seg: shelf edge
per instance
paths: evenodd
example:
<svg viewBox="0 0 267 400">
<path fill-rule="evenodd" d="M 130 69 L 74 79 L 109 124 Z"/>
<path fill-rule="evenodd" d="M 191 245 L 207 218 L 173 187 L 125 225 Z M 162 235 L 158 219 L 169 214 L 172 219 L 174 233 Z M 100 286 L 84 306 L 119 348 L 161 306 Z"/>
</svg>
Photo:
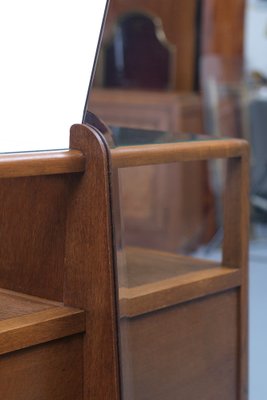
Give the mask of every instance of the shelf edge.
<svg viewBox="0 0 267 400">
<path fill-rule="evenodd" d="M 135 287 L 136 288 L 119 288 L 120 318 L 129 318 L 155 311 L 206 296 L 241 286 L 241 271 L 238 269 L 222 268 L 218 271 L 211 271 L 210 275 L 202 278 L 198 273 L 192 274 L 191 279 L 187 279 L 183 282 L 180 277 L 167 279 L 157 283 L 153 283 Z"/>
<path fill-rule="evenodd" d="M 85 313 L 84 311 L 67 307 L 55 307 L 42 311 L 5 320 L 0 321 L 0 355 L 50 341 L 86 331 L 85 330 Z"/>
</svg>

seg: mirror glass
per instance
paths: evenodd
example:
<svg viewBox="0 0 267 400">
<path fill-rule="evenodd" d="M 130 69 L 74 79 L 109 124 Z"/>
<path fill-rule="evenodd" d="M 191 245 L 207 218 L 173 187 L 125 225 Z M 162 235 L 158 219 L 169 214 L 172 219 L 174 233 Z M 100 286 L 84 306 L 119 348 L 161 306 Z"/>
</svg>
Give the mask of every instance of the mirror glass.
<svg viewBox="0 0 267 400">
<path fill-rule="evenodd" d="M 112 127 L 121 126 L 131 129 L 116 129 L 113 139 L 113 146 L 151 140 L 151 131 L 156 129 L 170 133 L 185 132 L 209 135 L 213 138 L 229 137 L 247 139 L 251 147 L 250 182 L 250 193 L 249 312 L 249 400 L 267 399 L 266 370 L 267 348 L 265 344 L 267 333 L 267 315 L 265 311 L 267 303 L 267 137 L 266 133 L 267 117 L 267 0 L 176 0 L 111 0 L 102 46 L 89 105 L 90 110 Z M 129 246 L 156 246 L 162 233 L 161 251 L 166 251 L 163 246 L 172 243 L 176 254 L 181 249 L 188 255 L 217 261 L 221 256 L 223 236 L 223 204 L 222 197 L 225 175 L 225 165 L 217 160 L 209 164 L 178 166 L 170 172 L 161 166 L 150 168 L 145 167 L 138 173 L 137 167 L 123 170 L 117 177 L 120 208 L 117 217 L 122 227 L 117 247 L 120 266 L 119 275 L 124 301 L 133 277 L 133 262 L 137 257 Z M 169 385 L 168 390 L 162 395 L 164 373 L 159 373 L 160 379 L 155 379 L 155 371 L 158 367 L 170 377 L 163 363 L 157 361 L 157 353 L 164 358 L 165 353 L 157 349 L 154 353 L 150 350 L 155 343 L 151 338 L 158 332 L 150 323 L 148 330 L 137 330 L 135 316 L 125 323 L 125 309 L 120 315 L 122 326 L 122 371 L 124 388 L 128 394 L 127 398 L 149 398 L 166 400 L 173 386 Z M 151 85 L 152 78 L 161 76 L 160 63 L 155 63 L 155 52 L 163 48 L 169 52 L 169 56 L 164 58 L 170 68 L 169 80 L 166 85 Z M 144 260 L 138 279 L 148 271 L 150 281 L 156 275 L 157 269 L 149 269 L 148 258 L 138 256 L 138 260 Z M 147 339 L 150 346 L 144 346 L 138 359 L 136 351 Z M 154 377 L 154 381 L 147 379 L 148 391 L 144 389 L 143 383 L 148 375 Z M 148 360 L 155 361 L 155 369 L 148 368 Z M 177 365 L 183 375 L 185 369 L 180 360 Z M 143 37 L 141 46 L 137 46 L 141 29 Z M 149 397 L 154 384 L 159 391 Z M 222 398 L 230 398 L 224 386 Z M 190 398 L 181 394 L 182 383 L 179 387 L 179 397 Z M 213 397 L 217 399 L 220 394 L 218 390 Z M 196 344 L 199 336 L 190 342 Z M 174 345 L 169 354 L 174 355 Z M 162 134 L 158 134 L 157 139 L 162 139 Z M 135 349 L 131 358 L 130 349 Z M 154 24 L 154 34 L 150 33 Z M 139 368 L 133 373 L 136 364 Z M 139 128 L 138 134 L 133 129 Z M 155 45 L 155 37 L 159 39 Z M 162 335 L 159 340 L 163 344 Z M 143 333 L 143 343 L 140 337 Z"/>
<path fill-rule="evenodd" d="M 93 69 L 104 15 L 106 8 L 107 0 L 98 0 L 97 3 L 88 0 L 62 1 L 11 0 L 0 4 L 0 52 L 1 56 L 0 77 L 0 152 L 21 151 L 67 148 L 69 139 L 69 129 L 72 124 L 82 122 L 85 103 Z"/>
</svg>

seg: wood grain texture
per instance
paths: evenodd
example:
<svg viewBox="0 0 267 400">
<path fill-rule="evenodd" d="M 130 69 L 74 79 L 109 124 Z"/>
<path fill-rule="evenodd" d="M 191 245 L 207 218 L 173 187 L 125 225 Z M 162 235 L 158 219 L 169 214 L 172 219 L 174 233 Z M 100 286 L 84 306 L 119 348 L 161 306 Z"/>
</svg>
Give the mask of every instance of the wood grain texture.
<svg viewBox="0 0 267 400">
<path fill-rule="evenodd" d="M 8 178 L 19 177 L 34 176 L 58 174 L 81 172 L 84 170 L 85 160 L 82 154 L 77 151 L 67 150 L 65 151 L 58 151 L 36 152 L 4 154 L 0 154 L 0 178 Z"/>
<path fill-rule="evenodd" d="M 86 313 L 86 334 L 84 340 L 84 399 L 119 400 L 119 383 L 116 314 L 115 295 L 115 284 L 113 268 L 113 247 L 111 231 L 110 199 L 108 155 L 104 144 L 94 130 L 82 125 L 75 125 L 71 131 L 70 148 L 81 150 L 86 157 L 86 166 L 85 173 L 81 176 L 73 177 L 72 193 L 69 198 L 67 218 L 65 261 L 65 271 L 64 304 L 84 309 Z"/>
<path fill-rule="evenodd" d="M 19 351 L 0 356 L 0 398 L 7 400 L 51 400 L 84 400 L 82 391 L 83 383 L 83 340 L 81 335 L 75 335 L 68 338 L 54 341 Z"/>
<path fill-rule="evenodd" d="M 244 152 L 241 158 L 234 158 L 228 161 L 227 177 L 226 181 L 224 219 L 224 227 L 223 262 L 232 267 L 241 269 L 242 277 L 240 308 L 240 368 L 239 372 L 240 382 L 240 386 L 239 399 L 243 400 L 247 400 L 248 396 L 248 355 L 247 351 L 248 345 L 248 254 L 249 232 L 249 203 L 247 200 L 249 197 L 249 149 L 247 148 Z"/>
<path fill-rule="evenodd" d="M 37 312 L 6 320 L 2 320 L 0 323 L 0 354 L 3 354 L 29 347 L 37 344 L 44 343 L 78 333 L 84 332 L 85 328 L 85 316 L 83 311 L 66 307 L 57 307 L 46 310 Z"/>
<path fill-rule="evenodd" d="M 111 160 L 103 142 L 94 130 L 82 125 L 72 127 L 71 146 L 86 158 L 85 173 L 9 178 L 0 179 L 0 261 L 0 287 L 47 298 L 47 306 L 45 300 L 12 294 L 6 290 L 0 289 L 0 304 L 9 306 L 0 312 L 0 348 L 11 353 L 0 355 L 0 396 L 6 400 L 46 400 L 51 398 L 59 400 L 119 400 L 123 394 L 128 400 L 133 398 L 177 400 L 177 394 L 183 399 L 227 400 L 246 399 L 247 363 L 247 271 L 248 158 L 247 145 L 244 141 L 230 140 L 184 143 L 168 146 L 128 148 L 117 160 L 112 150 Z M 160 162 L 199 160 L 218 157 L 230 157 L 226 197 L 224 261 L 228 269 L 214 266 L 194 271 L 192 264 L 190 274 L 182 274 L 162 280 L 158 291 L 166 292 L 159 299 L 161 310 L 153 311 L 150 297 L 155 295 L 154 281 L 131 288 L 134 301 L 140 297 L 140 307 L 149 306 L 139 316 L 121 319 L 121 336 L 122 354 L 118 354 L 117 314 L 114 251 L 112 234 L 113 222 L 111 213 L 110 170 L 109 162 L 122 162 L 114 165 L 143 165 Z M 169 308 L 162 303 L 171 300 L 171 304 L 187 300 L 190 286 L 192 300 Z M 119 355 L 122 361 L 123 387 L 122 394 L 119 370 Z M 168 292 L 171 279 L 177 280 L 172 287 L 180 285 L 180 290 Z M 239 289 L 229 290 L 215 295 L 211 293 L 242 285 Z M 127 339 L 123 331 L 125 324 L 129 335 Z M 63 306 L 50 300 L 63 301 Z M 148 302 L 142 301 L 148 293 Z M 73 306 L 85 311 L 73 310 Z M 17 349 L 30 345 L 22 351 Z M 86 330 L 85 334 L 75 334 Z"/>
<path fill-rule="evenodd" d="M 222 158 L 227 158 L 240 157 L 248 146 L 246 141 L 239 139 L 234 139 L 210 140 L 197 141 L 187 141 L 183 142 L 157 145 L 130 146 L 113 149 L 111 151 L 112 162 L 114 167 L 121 168 L 132 166 L 148 165 L 152 164 L 169 163 L 181 161 L 195 161 Z"/>
<path fill-rule="evenodd" d="M 163 252 L 143 249 L 131 248 L 127 248 L 126 253 L 127 265 L 123 265 L 125 271 L 119 270 L 118 274 L 120 281 L 119 297 L 120 303 L 120 317 L 132 317 L 144 314 L 178 304 L 237 287 L 241 286 L 241 274 L 239 270 L 222 267 L 219 263 Z"/>
<path fill-rule="evenodd" d="M 48 301 L 48 300 L 26 295 L 20 293 L 7 290 L 0 289 L 0 321 L 7 320 L 11 318 L 15 318 L 23 315 L 27 315 L 33 313 L 61 306 L 60 303 Z"/>
<path fill-rule="evenodd" d="M 2 244 L 0 248 L 0 287 L 61 302 L 63 298 L 63 277 L 66 214 L 66 208 L 71 189 L 69 175 L 62 175 L 40 176 L 33 177 L 0 179 L 0 240 Z"/>
<path fill-rule="evenodd" d="M 236 400 L 238 395 L 238 361 L 239 355 L 238 340 L 239 290 L 233 290 L 201 299 L 134 318 L 122 318 L 121 323 L 122 349 L 123 354 L 122 365 L 124 387 L 123 394 L 125 399 L 154 400 L 194 400 L 198 399 L 205 400 Z"/>
</svg>

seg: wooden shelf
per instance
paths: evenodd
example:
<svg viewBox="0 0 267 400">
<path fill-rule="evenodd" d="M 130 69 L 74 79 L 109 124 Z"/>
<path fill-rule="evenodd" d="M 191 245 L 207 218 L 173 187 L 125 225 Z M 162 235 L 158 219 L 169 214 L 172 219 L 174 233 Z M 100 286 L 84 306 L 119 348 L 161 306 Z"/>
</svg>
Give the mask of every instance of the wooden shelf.
<svg viewBox="0 0 267 400">
<path fill-rule="evenodd" d="M 131 317 L 160 309 L 214 293 L 240 286 L 241 282 L 241 273 L 239 269 L 233 269 L 225 267 L 218 263 L 186 256 L 146 249 L 129 247 L 125 249 L 126 265 L 119 261 L 120 267 L 119 276 L 121 277 L 119 293 L 120 303 L 120 317 Z"/>
<path fill-rule="evenodd" d="M 7 290 L 0 289 L 0 354 L 6 353 L 64 337 L 83 332 L 85 331 L 85 322 L 84 311 L 68 307 L 64 307 L 62 304 L 30 296 Z"/>
</svg>

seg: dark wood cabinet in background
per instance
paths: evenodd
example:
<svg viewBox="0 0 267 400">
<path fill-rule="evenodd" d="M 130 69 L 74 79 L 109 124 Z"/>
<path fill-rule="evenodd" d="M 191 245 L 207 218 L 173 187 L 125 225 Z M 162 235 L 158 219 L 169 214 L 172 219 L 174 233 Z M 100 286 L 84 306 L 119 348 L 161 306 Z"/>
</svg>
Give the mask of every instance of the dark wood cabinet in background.
<svg viewBox="0 0 267 400">
<path fill-rule="evenodd" d="M 134 11 L 142 11 L 156 17 L 160 18 L 167 40 L 176 48 L 175 63 L 175 84 L 174 89 L 180 91 L 190 91 L 194 90 L 196 82 L 196 74 L 199 74 L 203 57 L 215 56 L 222 60 L 231 58 L 243 60 L 244 27 L 245 5 L 245 0 L 228 0 L 224 1 L 218 0 L 145 0 L 111 0 L 104 35 L 104 42 L 108 41 L 111 37 L 113 28 L 117 20 L 122 14 Z"/>
</svg>

